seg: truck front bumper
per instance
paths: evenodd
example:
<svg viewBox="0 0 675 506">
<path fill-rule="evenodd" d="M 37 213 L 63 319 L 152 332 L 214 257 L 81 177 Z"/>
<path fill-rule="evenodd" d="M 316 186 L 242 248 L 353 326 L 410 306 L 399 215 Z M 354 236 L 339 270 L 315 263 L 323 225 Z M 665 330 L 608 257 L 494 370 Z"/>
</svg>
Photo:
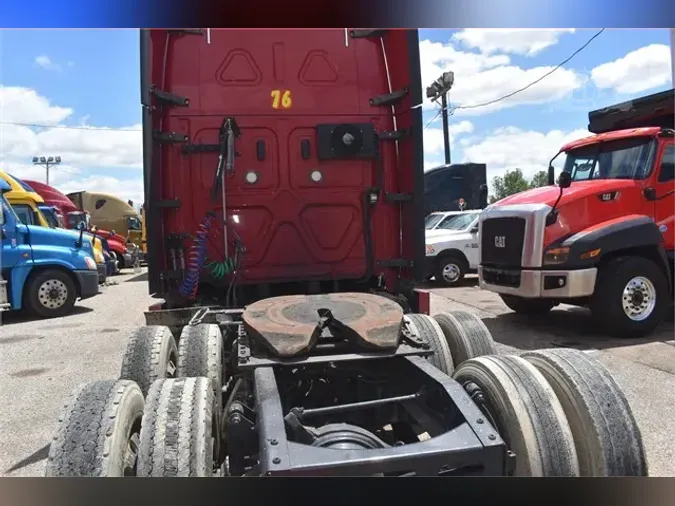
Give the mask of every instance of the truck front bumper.
<svg viewBox="0 0 675 506">
<path fill-rule="evenodd" d="M 480 266 L 478 270 L 480 289 L 527 298 L 568 299 L 587 297 L 593 294 L 597 275 L 597 268 L 593 268 L 574 270 L 507 270 Z"/>
<path fill-rule="evenodd" d="M 82 300 L 92 297 L 100 293 L 99 290 L 99 274 L 97 271 L 89 270 L 76 270 L 78 271 L 73 271 L 78 281 L 80 289 L 79 298 Z"/>
<path fill-rule="evenodd" d="M 101 264 L 97 264 L 98 282 L 100 284 L 106 283 L 105 282 L 107 278 L 107 272 L 108 268 L 106 263 L 99 263 Z"/>
</svg>

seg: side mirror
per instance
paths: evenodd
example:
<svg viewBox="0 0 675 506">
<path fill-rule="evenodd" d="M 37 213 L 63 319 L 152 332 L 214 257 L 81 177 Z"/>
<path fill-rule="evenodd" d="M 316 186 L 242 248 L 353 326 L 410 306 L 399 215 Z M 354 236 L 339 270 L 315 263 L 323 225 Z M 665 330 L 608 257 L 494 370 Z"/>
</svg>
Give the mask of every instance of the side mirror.
<svg viewBox="0 0 675 506">
<path fill-rule="evenodd" d="M 565 171 L 562 171 L 558 179 L 558 185 L 560 189 L 565 189 L 570 187 L 572 182 L 572 178 L 570 173 Z"/>
<path fill-rule="evenodd" d="M 470 233 L 474 234 L 479 232 L 479 226 L 477 225 L 470 229 Z"/>
<path fill-rule="evenodd" d="M 555 183 L 555 171 L 553 166 L 549 164 L 548 171 L 548 185 L 554 185 Z"/>
<path fill-rule="evenodd" d="M 84 229 L 86 228 L 84 223 L 83 222 L 79 222 L 77 225 L 77 230 L 82 231 L 86 230 Z"/>
</svg>

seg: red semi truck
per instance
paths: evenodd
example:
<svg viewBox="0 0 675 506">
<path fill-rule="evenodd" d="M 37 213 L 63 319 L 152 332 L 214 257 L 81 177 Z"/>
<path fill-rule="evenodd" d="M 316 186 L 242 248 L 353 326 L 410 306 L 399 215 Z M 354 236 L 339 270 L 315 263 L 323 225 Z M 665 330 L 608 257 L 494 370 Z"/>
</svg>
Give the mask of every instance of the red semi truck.
<svg viewBox="0 0 675 506">
<path fill-rule="evenodd" d="M 72 201 L 64 194 L 57 189 L 44 183 L 31 180 L 25 180 L 27 184 L 33 188 L 44 200 L 46 205 L 55 207 L 60 213 L 63 221 L 62 226 L 69 229 L 77 229 L 79 223 L 83 222 L 89 231 L 92 227 L 87 213 L 78 209 Z M 96 228 L 95 231 L 97 236 L 105 240 L 111 253 L 116 261 L 119 268 L 129 267 L 133 265 L 133 258 L 127 245 L 124 237 L 114 233 L 116 232 Z"/>
<path fill-rule="evenodd" d="M 673 281 L 673 256 L 675 248 L 675 191 L 674 168 L 675 158 L 674 91 L 670 90 L 590 112 L 588 129 L 595 135 L 564 145 L 552 161 L 549 171 L 549 186 L 520 193 L 503 199 L 491 206 L 482 214 L 480 223 L 481 249 L 480 288 L 499 293 L 507 306 L 519 313 L 542 314 L 561 303 L 589 307 L 599 327 L 616 336 L 643 336 L 653 331 L 672 310 Z M 562 170 L 557 187 L 553 186 L 554 166 L 559 162 Z"/>
<path fill-rule="evenodd" d="M 418 31 L 414 30 L 141 30 L 144 169 L 147 211 L 148 265 L 151 294 L 163 300 L 145 314 L 147 324 L 131 334 L 118 380 L 98 381 L 82 387 L 69 401 L 50 447 L 46 475 L 110 476 L 475 475 L 644 475 L 647 471 L 639 432 L 623 396 L 609 374 L 584 353 L 564 349 L 525 358 L 497 356 L 492 338 L 482 321 L 469 313 L 423 314 L 412 289 L 425 273 L 422 121 Z M 543 375 L 547 361 L 562 365 L 561 392 L 578 398 L 560 400 Z M 588 389 L 581 391 L 564 382 L 580 375 Z M 575 406 L 568 416 L 584 416 L 580 423 L 568 421 L 564 406 Z M 570 375 L 569 364 L 575 364 L 577 376 Z M 585 408 L 603 404 L 602 412 Z"/>
</svg>

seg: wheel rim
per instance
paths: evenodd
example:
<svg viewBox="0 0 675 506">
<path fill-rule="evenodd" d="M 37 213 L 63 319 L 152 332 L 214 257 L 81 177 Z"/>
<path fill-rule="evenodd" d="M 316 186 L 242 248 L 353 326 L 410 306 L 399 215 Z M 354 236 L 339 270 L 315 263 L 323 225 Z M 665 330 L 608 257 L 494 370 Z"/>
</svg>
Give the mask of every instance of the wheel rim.
<svg viewBox="0 0 675 506">
<path fill-rule="evenodd" d="M 459 267 L 455 264 L 451 263 L 445 265 L 442 270 L 442 277 L 446 282 L 453 283 L 457 281 L 459 277 L 460 272 Z"/>
<path fill-rule="evenodd" d="M 647 278 L 640 276 L 631 279 L 626 285 L 623 291 L 622 301 L 622 305 L 625 315 L 633 321 L 642 321 L 648 318 L 652 313 L 656 304 L 656 290 L 654 284 Z"/>
<path fill-rule="evenodd" d="M 63 306 L 66 302 L 68 298 L 68 288 L 62 281 L 55 279 L 50 279 L 41 284 L 38 290 L 38 300 L 42 306 L 48 309 L 57 309 Z"/>
<path fill-rule="evenodd" d="M 176 372 L 177 368 L 176 364 L 177 362 L 175 354 L 171 354 L 169 360 L 167 364 L 166 375 L 167 378 L 175 378 L 176 376 Z"/>
<path fill-rule="evenodd" d="M 124 458 L 124 477 L 132 476 L 136 476 L 137 472 L 137 459 L 140 440 L 139 432 L 135 429 L 131 434 L 128 440 Z"/>
</svg>

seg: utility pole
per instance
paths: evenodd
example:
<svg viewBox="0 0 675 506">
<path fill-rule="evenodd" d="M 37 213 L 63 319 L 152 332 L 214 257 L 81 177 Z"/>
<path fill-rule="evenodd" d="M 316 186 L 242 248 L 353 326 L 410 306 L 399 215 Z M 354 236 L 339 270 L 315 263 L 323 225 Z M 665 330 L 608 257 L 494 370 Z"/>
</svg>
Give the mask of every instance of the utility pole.
<svg viewBox="0 0 675 506">
<path fill-rule="evenodd" d="M 675 29 L 670 29 L 670 38 L 671 60 L 671 71 L 672 79 L 671 83 L 674 88 L 675 86 Z"/>
<path fill-rule="evenodd" d="M 442 112 L 442 124 L 443 130 L 444 142 L 445 164 L 448 165 L 451 163 L 450 145 L 449 132 L 448 116 L 447 103 L 447 92 L 441 96 Z"/>
<path fill-rule="evenodd" d="M 32 161 L 34 165 L 43 166 L 46 170 L 46 184 L 50 185 L 49 172 L 50 167 L 52 167 L 61 163 L 61 156 L 51 157 L 53 156 L 47 157 L 42 157 L 33 157 Z"/>
<path fill-rule="evenodd" d="M 444 73 L 426 89 L 426 97 L 436 101 L 440 98 L 441 100 L 444 143 L 445 159 L 445 164 L 448 165 L 451 163 L 450 152 L 450 145 L 448 119 L 447 95 L 454 84 L 454 73 L 450 71 Z"/>
</svg>

